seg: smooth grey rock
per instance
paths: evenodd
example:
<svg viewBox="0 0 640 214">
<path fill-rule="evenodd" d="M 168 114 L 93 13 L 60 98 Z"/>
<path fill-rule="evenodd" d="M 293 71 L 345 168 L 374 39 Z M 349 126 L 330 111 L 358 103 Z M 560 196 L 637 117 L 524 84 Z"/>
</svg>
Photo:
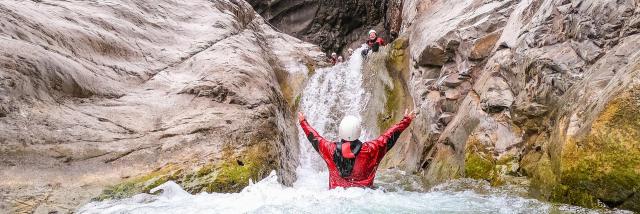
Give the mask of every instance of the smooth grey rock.
<svg viewBox="0 0 640 214">
<path fill-rule="evenodd" d="M 454 88 L 462 84 L 464 81 L 458 73 L 454 73 L 449 75 L 442 81 L 443 85 L 449 87 Z"/>
<path fill-rule="evenodd" d="M 440 122 L 444 124 L 445 125 L 449 124 L 452 121 L 454 116 L 455 116 L 454 114 L 445 112 L 446 113 L 441 114 L 438 120 Z"/>
<path fill-rule="evenodd" d="M 424 48 L 423 52 L 419 55 L 418 54 L 417 61 L 418 65 L 425 66 L 442 66 L 448 59 L 447 55 L 445 52 L 444 48 L 443 48 L 436 44 L 431 44 Z"/>
<path fill-rule="evenodd" d="M 120 1 L 110 2 L 78 1 L 5 1 L 0 4 L 0 82 L 0 169 L 1 208 L 18 212 L 69 212 L 98 194 L 105 187 L 169 164 L 189 170 L 208 164 L 242 157 L 246 150 L 260 144 L 270 149 L 262 151 L 269 160 L 265 171 L 276 170 L 281 182 L 288 185 L 294 183 L 298 157 L 297 131 L 287 99 L 280 86 L 288 82 L 279 82 L 278 76 L 307 76 L 307 68 L 323 58 L 319 48 L 275 31 L 244 1 L 198 1 Z M 302 91 L 292 83 L 293 91 Z"/>
<path fill-rule="evenodd" d="M 483 84 L 485 87 L 480 93 L 481 103 L 482 109 L 486 112 L 495 113 L 510 109 L 514 101 L 514 97 L 511 91 L 509 86 L 504 79 L 497 77 L 493 77 Z"/>
<path fill-rule="evenodd" d="M 459 99 L 461 95 L 460 91 L 459 91 L 456 89 L 449 89 L 445 91 L 445 97 L 446 99 L 455 100 Z"/>
</svg>

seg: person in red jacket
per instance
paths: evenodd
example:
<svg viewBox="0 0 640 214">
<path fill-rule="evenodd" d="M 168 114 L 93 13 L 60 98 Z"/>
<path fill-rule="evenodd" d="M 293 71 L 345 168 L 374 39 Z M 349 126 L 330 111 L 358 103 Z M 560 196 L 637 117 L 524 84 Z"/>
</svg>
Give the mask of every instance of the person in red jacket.
<svg viewBox="0 0 640 214">
<path fill-rule="evenodd" d="M 367 55 L 368 55 L 369 51 L 376 52 L 378 51 L 380 46 L 385 46 L 385 44 L 384 39 L 378 36 L 376 31 L 372 29 L 373 30 L 370 30 L 368 34 L 368 38 L 366 41 L 368 48 L 364 50 L 363 51 L 362 53 L 363 57 Z"/>
<path fill-rule="evenodd" d="M 298 113 L 299 121 L 302 128 L 307 138 L 315 149 L 320 155 L 327 165 L 329 172 L 329 188 L 333 189 L 337 187 L 372 187 L 378 165 L 384 156 L 395 144 L 400 135 L 410 124 L 415 117 L 415 112 L 411 112 L 405 111 L 404 118 L 397 124 L 390 128 L 379 137 L 373 141 L 362 142 L 358 139 L 361 133 L 360 120 L 353 116 L 348 116 L 344 117 L 339 126 L 339 135 L 341 140 L 337 142 L 328 141 L 309 125 L 302 113 Z"/>
<path fill-rule="evenodd" d="M 338 57 L 336 53 L 334 51 L 331 55 L 330 59 L 329 60 L 332 65 L 336 65 L 338 62 Z"/>
</svg>

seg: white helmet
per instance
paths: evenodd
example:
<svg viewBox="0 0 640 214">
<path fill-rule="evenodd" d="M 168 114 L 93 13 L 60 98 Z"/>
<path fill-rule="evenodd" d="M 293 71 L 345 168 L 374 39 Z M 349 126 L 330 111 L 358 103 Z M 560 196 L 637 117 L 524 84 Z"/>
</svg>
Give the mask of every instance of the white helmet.
<svg viewBox="0 0 640 214">
<path fill-rule="evenodd" d="M 349 141 L 353 141 L 359 138 L 361 131 L 360 119 L 354 116 L 345 116 L 342 120 L 339 126 L 339 137 L 343 140 Z"/>
<path fill-rule="evenodd" d="M 374 30 L 372 28 L 368 33 L 369 36 L 371 33 L 376 33 L 376 34 L 378 33 Z"/>
</svg>

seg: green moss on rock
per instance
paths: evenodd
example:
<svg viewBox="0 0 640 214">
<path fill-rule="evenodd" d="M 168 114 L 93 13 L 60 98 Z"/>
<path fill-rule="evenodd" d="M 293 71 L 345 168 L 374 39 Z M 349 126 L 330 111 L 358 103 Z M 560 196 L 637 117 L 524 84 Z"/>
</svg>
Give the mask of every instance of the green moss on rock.
<svg viewBox="0 0 640 214">
<path fill-rule="evenodd" d="M 552 168 L 550 159 L 546 154 L 541 154 L 537 160 L 536 166 L 529 172 L 532 174 L 531 179 L 531 195 L 537 198 L 548 199 L 552 197 L 551 195 L 556 187 L 557 189 L 558 179 Z"/>
<path fill-rule="evenodd" d="M 380 129 L 380 132 L 382 132 L 390 127 L 395 123 L 397 118 L 402 110 L 399 109 L 404 102 L 399 94 L 403 93 L 401 87 L 399 87 L 397 79 L 393 84 L 397 87 L 391 88 L 385 85 L 384 87 L 386 100 L 384 107 L 384 112 L 378 115 L 377 125 Z"/>
<path fill-rule="evenodd" d="M 545 144 L 549 144 L 549 137 L 548 133 L 540 133 L 530 136 L 527 140 L 526 145 L 522 157 L 519 162 L 519 173 L 528 177 L 531 181 L 529 191 L 529 195 L 538 199 L 547 200 L 551 198 L 551 194 L 558 183 L 558 179 L 554 170 L 559 168 L 554 168 L 552 164 L 552 160 L 549 154 L 549 147 Z"/>
<path fill-rule="evenodd" d="M 465 173 L 466 177 L 477 179 L 481 179 L 489 181 L 493 180 L 494 174 L 494 164 L 492 161 L 485 158 L 480 154 L 476 153 L 470 153 L 472 152 L 466 154 L 465 161 Z"/>
<path fill-rule="evenodd" d="M 119 199 L 133 196 L 133 195 L 146 192 L 170 180 L 174 181 L 179 184 L 187 191 L 191 193 L 197 193 L 205 191 L 210 192 L 238 192 L 248 185 L 250 179 L 255 181 L 263 178 L 267 176 L 269 172 L 275 168 L 274 163 L 270 159 L 268 151 L 270 151 L 267 144 L 257 144 L 250 147 L 238 157 L 235 157 L 230 148 L 223 149 L 224 154 L 221 162 L 210 163 L 193 169 L 188 169 L 187 166 L 179 166 L 174 164 L 170 164 L 146 174 L 125 180 L 120 183 L 105 189 L 101 195 L 95 198 L 96 200 Z"/>
<path fill-rule="evenodd" d="M 381 132 L 388 128 L 400 119 L 403 115 L 404 108 L 412 105 L 411 99 L 408 95 L 408 91 L 406 88 L 405 79 L 404 79 L 409 69 L 409 62 L 406 55 L 408 44 L 408 39 L 406 38 L 402 37 L 395 40 L 390 46 L 393 48 L 387 49 L 388 53 L 385 59 L 385 66 L 392 80 L 392 86 L 385 85 L 384 88 L 386 100 L 384 107 L 384 111 L 380 114 L 378 116 L 377 124 Z"/>
<path fill-rule="evenodd" d="M 519 161 L 519 156 L 516 156 L 518 155 L 512 153 L 508 153 L 508 154 L 503 155 L 496 160 L 496 167 L 498 174 L 499 175 L 520 176 L 520 174 L 518 174 L 518 169 L 520 168 Z"/>
<path fill-rule="evenodd" d="M 168 165 L 161 168 L 157 169 L 152 172 L 148 174 L 125 180 L 125 181 L 113 186 L 107 188 L 103 190 L 102 194 L 95 198 L 97 200 L 114 199 L 118 199 L 130 197 L 136 194 L 143 192 L 147 192 L 152 189 L 160 185 L 173 178 L 171 172 L 176 169 L 174 165 Z"/>
<path fill-rule="evenodd" d="M 408 72 L 409 68 L 409 63 L 408 59 L 407 48 L 409 44 L 409 40 L 405 37 L 401 37 L 393 41 L 395 42 L 391 43 L 391 47 L 390 52 L 386 60 L 386 63 L 389 70 L 391 72 L 399 73 Z"/>
<path fill-rule="evenodd" d="M 497 172 L 496 171 L 496 161 L 493 157 L 491 153 L 485 149 L 475 136 L 470 136 L 467 141 L 465 145 L 465 177 L 476 179 L 480 179 L 489 181 L 493 183 L 495 181 Z"/>
<path fill-rule="evenodd" d="M 640 203 L 636 195 L 640 194 L 640 89 L 635 89 L 626 93 L 609 103 L 592 125 L 589 133 L 583 139 L 568 139 L 562 150 L 560 187 L 555 188 L 552 200 L 588 207 L 596 207 L 600 201 L 610 207 L 640 211 L 635 204 Z"/>
<path fill-rule="evenodd" d="M 218 174 L 213 182 L 208 185 L 206 191 L 209 192 L 238 192 L 248 185 L 250 180 L 256 181 L 268 175 L 271 167 L 269 166 L 267 154 L 265 149 L 268 149 L 265 144 L 260 144 L 250 148 L 247 152 L 243 160 L 227 160 L 220 168 Z"/>
<path fill-rule="evenodd" d="M 298 109 L 301 101 L 301 94 L 298 94 L 295 99 L 295 100 L 292 110 L 294 110 L 294 111 Z"/>
<path fill-rule="evenodd" d="M 461 178 L 464 174 L 464 170 L 462 160 L 460 160 L 454 155 L 455 151 L 449 146 L 444 144 L 437 144 L 436 147 L 436 153 L 433 159 L 434 161 L 430 164 L 428 169 L 426 173 L 429 176 L 423 176 L 425 185 L 429 186 L 438 184 L 452 179 L 456 179 Z"/>
</svg>

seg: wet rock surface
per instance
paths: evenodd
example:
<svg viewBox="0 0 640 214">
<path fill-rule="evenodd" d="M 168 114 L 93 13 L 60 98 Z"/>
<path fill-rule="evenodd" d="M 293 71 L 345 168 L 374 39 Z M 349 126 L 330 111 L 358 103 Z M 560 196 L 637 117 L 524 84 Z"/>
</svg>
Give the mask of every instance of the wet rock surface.
<svg viewBox="0 0 640 214">
<path fill-rule="evenodd" d="M 167 180 L 175 180 L 193 193 L 204 191 L 238 192 L 250 179 L 257 180 L 276 170 L 282 183 L 291 184 L 294 180 L 298 146 L 291 110 L 300 81 L 322 56 L 319 48 L 273 30 L 245 1 L 155 1 L 89 2 L 47 1 L 5 1 L 0 4 L 0 136 L 0 210 L 4 212 L 31 213 L 68 212 L 102 193 L 102 197 L 122 197 L 152 188 Z M 287 84 L 294 80 L 299 83 Z"/>
<path fill-rule="evenodd" d="M 636 127 L 634 113 L 628 113 L 637 99 L 640 47 L 637 22 L 640 12 L 639 1 L 602 1 L 588 0 L 566 1 L 544 0 L 517 1 L 418 1 L 406 0 L 404 5 L 401 35 L 408 38 L 408 92 L 419 113 L 407 143 L 399 142 L 384 163 L 386 167 L 398 168 L 422 175 L 427 184 L 434 185 L 454 178 L 465 177 L 487 180 L 493 185 L 504 185 L 515 176 L 530 178 L 529 195 L 542 199 L 591 207 L 603 206 L 637 211 L 638 179 L 640 166 L 636 160 L 638 138 L 634 138 Z"/>
<path fill-rule="evenodd" d="M 640 71 L 640 8 L 638 0 L 508 0 L 300 1 L 251 1 L 247 3 L 238 1 L 154 2 L 123 2 L 119 5 L 103 3 L 53 1 L 5 2 L 0 5 L 0 126 L 0 176 L 7 179 L 0 181 L 0 211 L 45 213 L 70 210 L 92 198 L 119 198 L 150 189 L 172 179 L 191 192 L 211 191 L 232 192 L 241 189 L 250 179 L 259 179 L 276 169 L 283 184 L 290 184 L 295 178 L 297 144 L 290 110 L 295 109 L 304 80 L 321 58 L 319 49 L 273 30 L 258 14 L 283 32 L 320 45 L 325 50 L 341 50 L 361 43 L 369 27 L 385 33 L 399 32 L 399 39 L 367 58 L 363 71 L 365 88 L 371 93 L 363 117 L 368 130 L 384 130 L 401 117 L 404 109 L 415 107 L 418 113 L 415 121 L 384 159 L 382 167 L 394 172 L 410 173 L 411 190 L 425 190 L 415 180 L 433 186 L 462 176 L 482 180 L 495 186 L 517 186 L 525 196 L 589 207 L 605 207 L 640 211 L 640 152 L 638 130 Z"/>
</svg>

